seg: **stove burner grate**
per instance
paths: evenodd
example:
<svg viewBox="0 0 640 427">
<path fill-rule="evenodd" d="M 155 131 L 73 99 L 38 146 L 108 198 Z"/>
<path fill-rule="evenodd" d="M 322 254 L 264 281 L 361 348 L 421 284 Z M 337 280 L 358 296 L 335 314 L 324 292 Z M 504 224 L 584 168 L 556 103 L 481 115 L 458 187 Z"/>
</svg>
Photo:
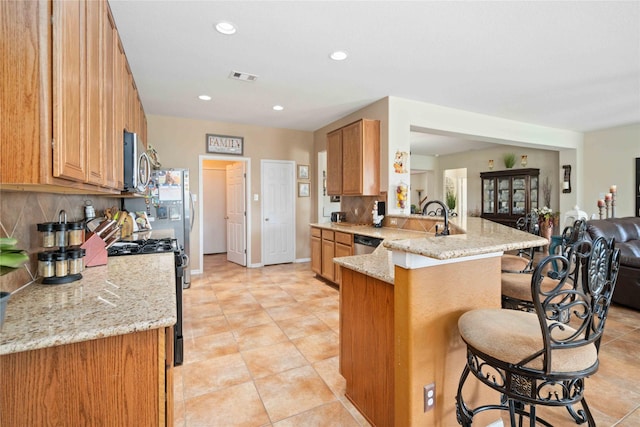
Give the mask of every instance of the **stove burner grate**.
<svg viewBox="0 0 640 427">
<path fill-rule="evenodd" d="M 118 243 L 108 248 L 108 255 L 111 256 L 129 255 L 168 252 L 178 252 L 179 250 L 176 239 L 149 239 L 147 240 L 142 240 Z"/>
</svg>

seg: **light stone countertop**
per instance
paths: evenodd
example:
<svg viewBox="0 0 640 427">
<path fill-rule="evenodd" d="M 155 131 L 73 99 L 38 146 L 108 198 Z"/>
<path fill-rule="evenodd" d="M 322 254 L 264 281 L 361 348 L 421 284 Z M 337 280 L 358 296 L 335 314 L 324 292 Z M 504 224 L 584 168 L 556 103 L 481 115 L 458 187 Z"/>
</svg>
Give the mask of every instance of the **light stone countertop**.
<svg viewBox="0 0 640 427">
<path fill-rule="evenodd" d="M 0 355 L 56 346 L 106 337 L 171 326 L 177 322 L 174 259 L 173 253 L 108 257 L 108 265 L 88 268 L 82 272 L 83 279 L 71 283 L 58 285 L 45 285 L 34 283 L 12 294 L 8 303 L 4 325 L 0 333 Z"/>
<path fill-rule="evenodd" d="M 547 239 L 484 219 L 476 217 L 468 217 L 464 218 L 455 218 L 450 221 L 465 230 L 465 234 L 458 234 L 447 236 L 432 236 L 421 239 L 412 239 L 385 241 L 384 244 L 388 249 L 401 251 L 420 255 L 440 260 L 445 260 L 503 251 L 507 251 L 542 246 L 550 243 Z"/>
<path fill-rule="evenodd" d="M 438 260 L 446 260 L 490 253 L 514 250 L 545 245 L 549 242 L 544 238 L 490 221 L 475 217 L 456 217 L 451 219 L 452 224 L 465 231 L 466 233 L 435 237 L 432 233 L 419 232 L 389 228 L 373 229 L 380 230 L 380 236 L 386 239 L 372 254 L 334 258 L 334 263 L 392 284 L 394 283 L 394 264 L 392 260 L 392 251 L 399 251 L 419 255 Z M 359 226 L 345 226 L 347 233 L 351 228 L 353 233 L 366 234 L 356 230 Z M 404 236 L 398 232 L 411 233 Z"/>
<path fill-rule="evenodd" d="M 395 269 L 392 257 L 392 252 L 388 250 L 381 244 L 373 253 L 369 254 L 344 257 L 334 258 L 334 262 L 339 265 L 391 284 L 394 284 L 394 277 Z"/>
<path fill-rule="evenodd" d="M 387 227 L 377 228 L 370 225 L 353 225 L 346 223 L 314 223 L 309 226 L 325 229 L 342 232 L 362 235 L 370 237 L 379 238 L 386 240 L 407 239 L 425 237 L 427 233 L 417 231 L 400 229 Z"/>
</svg>

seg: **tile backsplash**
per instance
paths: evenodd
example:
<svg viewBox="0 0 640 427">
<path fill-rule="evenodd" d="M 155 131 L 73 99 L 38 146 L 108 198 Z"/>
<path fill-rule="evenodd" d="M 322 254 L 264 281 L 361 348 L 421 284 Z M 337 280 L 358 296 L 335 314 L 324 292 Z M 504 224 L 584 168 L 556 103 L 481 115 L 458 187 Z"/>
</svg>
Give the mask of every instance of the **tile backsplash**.
<svg viewBox="0 0 640 427">
<path fill-rule="evenodd" d="M 35 278 L 37 271 L 37 253 L 43 250 L 40 246 L 40 237 L 35 224 L 47 222 L 58 222 L 60 210 L 66 211 L 67 222 L 78 221 L 84 219 L 84 208 L 85 200 L 91 200 L 97 216 L 101 216 L 104 210 L 111 206 L 118 205 L 120 199 L 116 198 L 92 195 L 75 195 L 11 191 L 0 191 L 0 237 L 13 237 L 19 240 L 18 247 L 27 251 L 30 255 L 30 262 L 24 265 L 26 267 L 0 277 L 0 290 L 12 292 Z"/>
<path fill-rule="evenodd" d="M 375 201 L 386 201 L 387 196 L 386 192 L 376 196 L 341 196 L 341 206 L 340 210 L 346 212 L 346 222 L 350 223 L 367 224 L 372 224 L 373 220 L 372 212 Z"/>
</svg>

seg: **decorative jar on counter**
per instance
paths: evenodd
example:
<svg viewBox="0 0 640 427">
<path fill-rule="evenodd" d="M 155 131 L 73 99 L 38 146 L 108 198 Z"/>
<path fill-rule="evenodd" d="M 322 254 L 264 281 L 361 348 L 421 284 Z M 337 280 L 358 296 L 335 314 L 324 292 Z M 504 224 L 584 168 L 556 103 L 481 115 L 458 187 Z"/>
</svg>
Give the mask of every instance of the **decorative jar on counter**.
<svg viewBox="0 0 640 427">
<path fill-rule="evenodd" d="M 54 223 L 48 222 L 50 223 L 43 223 L 37 224 L 37 229 L 41 234 L 41 246 L 45 248 L 50 248 L 55 246 L 55 240 Z"/>
<path fill-rule="evenodd" d="M 38 273 L 41 277 L 45 278 L 49 278 L 55 276 L 54 251 L 46 251 L 38 253 Z"/>
<path fill-rule="evenodd" d="M 84 242 L 84 222 L 72 222 L 68 224 L 68 242 L 69 246 L 81 246 Z"/>
<path fill-rule="evenodd" d="M 397 185 L 396 193 L 397 205 L 398 208 L 404 209 L 406 205 L 407 201 L 408 191 L 408 185 L 402 181 Z"/>
</svg>

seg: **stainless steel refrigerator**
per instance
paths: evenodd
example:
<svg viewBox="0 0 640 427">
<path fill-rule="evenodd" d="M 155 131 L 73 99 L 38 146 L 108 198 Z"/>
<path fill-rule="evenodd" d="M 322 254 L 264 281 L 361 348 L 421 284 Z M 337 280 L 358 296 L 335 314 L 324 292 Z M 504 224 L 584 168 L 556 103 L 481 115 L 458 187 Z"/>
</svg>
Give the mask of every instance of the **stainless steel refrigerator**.
<svg viewBox="0 0 640 427">
<path fill-rule="evenodd" d="M 152 171 L 149 187 L 150 198 L 130 198 L 124 199 L 124 208 L 130 212 L 146 211 L 152 230 L 151 235 L 153 238 L 153 230 L 173 230 L 174 236 L 182 246 L 188 261 L 190 254 L 190 233 L 193 227 L 194 205 L 189 183 L 189 169 L 161 169 Z M 183 287 L 188 289 L 191 279 L 190 268 L 188 264 L 184 270 Z"/>
</svg>

